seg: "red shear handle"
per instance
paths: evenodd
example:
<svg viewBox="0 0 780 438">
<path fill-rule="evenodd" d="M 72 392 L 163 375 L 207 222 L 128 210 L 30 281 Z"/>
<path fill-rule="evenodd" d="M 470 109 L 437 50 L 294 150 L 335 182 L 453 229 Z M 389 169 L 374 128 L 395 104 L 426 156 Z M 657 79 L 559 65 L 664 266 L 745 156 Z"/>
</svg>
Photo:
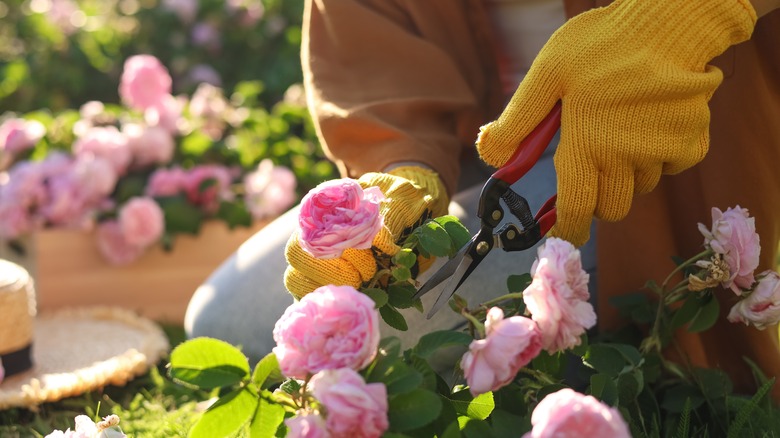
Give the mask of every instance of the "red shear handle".
<svg viewBox="0 0 780 438">
<path fill-rule="evenodd" d="M 549 113 L 520 144 L 517 149 L 504 166 L 497 170 L 492 176 L 509 184 L 512 184 L 517 181 L 529 171 L 536 163 L 554 136 L 560 126 L 561 116 L 561 104 L 559 101 Z"/>
<path fill-rule="evenodd" d="M 557 212 L 555 206 L 557 194 L 549 198 L 539 210 L 535 216 L 535 220 L 538 222 L 541 236 L 545 236 L 553 226 L 557 218 Z"/>
</svg>

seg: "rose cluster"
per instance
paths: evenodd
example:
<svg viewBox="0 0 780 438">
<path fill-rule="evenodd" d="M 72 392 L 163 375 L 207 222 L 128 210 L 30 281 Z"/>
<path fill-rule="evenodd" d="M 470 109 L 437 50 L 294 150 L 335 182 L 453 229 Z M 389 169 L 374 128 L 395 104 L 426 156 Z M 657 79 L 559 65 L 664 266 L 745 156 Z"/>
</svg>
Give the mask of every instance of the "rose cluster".
<svg viewBox="0 0 780 438">
<path fill-rule="evenodd" d="M 8 240 L 45 228 L 97 229 L 98 247 L 111 263 L 124 264 L 136 259 L 150 245 L 159 241 L 167 230 L 165 212 L 154 204 L 164 197 L 182 196 L 205 218 L 215 217 L 222 203 L 240 204 L 255 221 L 277 217 L 296 201 L 296 177 L 288 168 L 274 165 L 270 159 L 261 160 L 256 168 L 246 169 L 218 161 L 181 160 L 180 148 L 185 138 L 192 135 L 210 142 L 223 142 L 230 127 L 240 125 L 247 117 L 247 112 L 229 104 L 217 87 L 202 83 L 190 98 L 172 95 L 172 78 L 164 65 L 152 55 L 135 55 L 125 61 L 118 92 L 124 105 L 119 111 L 97 101 L 84 103 L 69 135 L 74 139 L 64 148 L 52 148 L 51 144 L 63 138 L 63 132 L 49 132 L 42 122 L 15 117 L 0 118 L 0 238 Z"/>
</svg>

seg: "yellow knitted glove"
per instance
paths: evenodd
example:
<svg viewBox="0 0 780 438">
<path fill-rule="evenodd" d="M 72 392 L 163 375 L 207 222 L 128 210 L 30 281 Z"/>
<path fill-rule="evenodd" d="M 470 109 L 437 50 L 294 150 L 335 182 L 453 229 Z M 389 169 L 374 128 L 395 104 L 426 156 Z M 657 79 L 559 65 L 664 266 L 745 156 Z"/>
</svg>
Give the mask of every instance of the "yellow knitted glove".
<svg viewBox="0 0 780 438">
<path fill-rule="evenodd" d="M 418 167 L 407 166 L 397 168 L 385 173 L 367 173 L 357 180 L 363 188 L 378 186 L 386 198 L 379 210 L 384 219 L 384 226 L 373 240 L 373 249 L 391 256 L 399 251 L 397 243 L 422 220 L 447 214 L 448 198 L 443 184 L 435 172 Z M 286 287 L 290 293 L 298 299 L 315 289 L 326 284 L 350 285 L 358 289 L 363 283 L 372 279 L 376 272 L 376 263 L 371 249 L 347 249 L 340 258 L 326 259 L 317 259 L 303 250 L 298 241 L 297 231 L 290 238 L 286 247 L 286 258 L 289 265 L 286 270 L 284 279 Z"/>
<path fill-rule="evenodd" d="M 477 144 L 481 159 L 498 168 L 507 161 L 518 145 L 561 99 L 562 105 L 561 139 L 554 159 L 558 181 L 557 222 L 551 233 L 579 245 L 588 241 L 590 224 L 594 216 L 612 222 L 627 216 L 634 195 L 649 192 L 656 186 L 662 174 L 678 173 L 698 163 L 709 149 L 709 100 L 722 79 L 722 72 L 706 63 L 730 46 L 750 38 L 757 17 L 748 0 L 616 0 L 610 6 L 589 11 L 570 20 L 553 35 L 540 52 L 527 75 L 498 119 L 481 128 Z"/>
</svg>

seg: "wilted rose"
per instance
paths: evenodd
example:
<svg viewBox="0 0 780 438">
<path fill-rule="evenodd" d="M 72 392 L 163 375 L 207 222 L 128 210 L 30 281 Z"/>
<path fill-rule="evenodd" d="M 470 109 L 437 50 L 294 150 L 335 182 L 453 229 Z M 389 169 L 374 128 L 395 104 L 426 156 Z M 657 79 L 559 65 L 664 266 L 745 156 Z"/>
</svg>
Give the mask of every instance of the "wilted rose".
<svg viewBox="0 0 780 438">
<path fill-rule="evenodd" d="M 568 387 L 548 395 L 537 405 L 532 414 L 531 421 L 533 427 L 531 431 L 525 434 L 522 438 L 590 437 L 631 438 L 628 427 L 618 410 L 602 403 L 595 398 L 578 393 Z"/>
<path fill-rule="evenodd" d="M 780 275 L 774 271 L 765 271 L 758 275 L 758 281 L 754 289 L 745 297 L 732 307 L 727 318 L 732 322 L 741 322 L 747 325 L 752 324 L 757 328 L 762 330 L 769 326 L 776 324 L 780 321 Z"/>
<path fill-rule="evenodd" d="M 592 305 L 588 301 L 589 297 L 588 286 L 589 275 L 583 270 L 579 251 L 569 242 L 556 238 L 549 238 L 538 250 L 538 256 L 531 269 L 533 281 L 523 293 L 523 298 L 529 312 L 541 331 L 543 348 L 550 353 L 562 351 L 580 344 L 582 334 L 596 323 L 596 315 Z"/>
<path fill-rule="evenodd" d="M 380 214 L 380 204 L 385 198 L 378 186 L 363 189 L 357 181 L 348 178 L 325 181 L 310 191 L 302 200 L 299 214 L 300 244 L 303 249 L 314 257 L 323 259 L 339 257 L 345 249 L 351 248 L 360 249 L 367 249 L 371 247 L 373 239 L 383 226 L 383 218 Z"/>
<path fill-rule="evenodd" d="M 712 229 L 707 229 L 701 222 L 698 226 L 705 239 L 704 243 L 716 253 L 721 255 L 729 268 L 729 275 L 727 280 L 721 283 L 723 287 L 729 288 L 739 296 L 743 289 L 749 289 L 755 280 L 754 272 L 758 265 L 760 252 L 760 240 L 755 227 L 755 219 L 749 216 L 747 209 L 737 206 L 728 209 L 724 212 L 717 208 L 712 208 Z"/>
<path fill-rule="evenodd" d="M 488 311 L 485 327 L 486 331 L 485 339 L 472 341 L 461 362 L 461 366 L 469 386 L 470 391 L 474 396 L 499 389 L 512 381 L 519 370 L 530 362 L 541 350 L 541 335 L 535 322 L 528 318 L 516 315 L 505 320 L 502 308 L 494 307 Z"/>
<path fill-rule="evenodd" d="M 165 97 L 171 95 L 172 80 L 168 71 L 162 63 L 155 57 L 151 55 L 135 55 L 126 59 L 120 81 L 119 94 L 123 101 L 131 108 L 143 110 L 148 108 L 161 106 Z"/>
<path fill-rule="evenodd" d="M 362 377 L 355 371 L 349 368 L 322 371 L 314 375 L 310 382 L 312 393 L 327 409 L 326 424 L 331 436 L 338 437 L 363 438 L 379 438 L 389 426 L 387 413 L 388 409 L 386 386 L 381 383 L 372 383 L 366 384 Z"/>
<path fill-rule="evenodd" d="M 120 208 L 118 215 L 118 220 L 126 241 L 130 244 L 141 247 L 146 247 L 159 240 L 162 236 L 165 229 L 164 213 L 158 204 L 153 199 L 146 197 L 133 197 Z"/>
<path fill-rule="evenodd" d="M 322 416 L 315 414 L 310 413 L 306 414 L 299 414 L 284 421 L 289 430 L 286 436 L 289 438 L 328 438 L 332 435 L 329 434 L 325 420 Z"/>
<path fill-rule="evenodd" d="M 368 365 L 375 357 L 380 337 L 379 328 L 379 314 L 372 299 L 350 286 L 338 286 L 328 285 L 316 289 L 288 307 L 276 323 L 272 334 L 277 345 L 273 350 L 276 355 L 282 372 L 285 376 L 303 379 L 308 375 L 324 370 L 345 367 L 358 370 Z"/>
</svg>

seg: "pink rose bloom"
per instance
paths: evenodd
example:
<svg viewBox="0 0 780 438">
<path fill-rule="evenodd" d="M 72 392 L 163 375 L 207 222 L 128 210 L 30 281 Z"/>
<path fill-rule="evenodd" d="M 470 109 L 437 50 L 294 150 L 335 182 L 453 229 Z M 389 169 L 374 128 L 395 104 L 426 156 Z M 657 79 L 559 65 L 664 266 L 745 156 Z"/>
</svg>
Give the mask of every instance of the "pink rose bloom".
<svg viewBox="0 0 780 438">
<path fill-rule="evenodd" d="M 289 430 L 286 436 L 289 438 L 330 438 L 325 421 L 320 415 L 312 414 L 301 414 L 284 421 Z"/>
<path fill-rule="evenodd" d="M 179 134 L 182 128 L 184 121 L 182 117 L 183 109 L 187 101 L 185 97 L 175 97 L 171 95 L 165 95 L 157 106 L 147 108 L 144 112 L 144 119 L 148 126 L 158 126 L 163 128 L 173 135 Z"/>
<path fill-rule="evenodd" d="M 582 268 L 579 251 L 569 242 L 556 238 L 549 238 L 538 250 L 538 256 L 531 269 L 533 281 L 523 293 L 523 298 L 527 308 L 541 331 L 543 348 L 551 353 L 565 350 L 581 344 L 580 336 L 589 328 L 596 324 L 596 314 L 589 301 L 588 282 L 589 276 Z"/>
<path fill-rule="evenodd" d="M 531 420 L 533 427 L 531 431 L 525 434 L 522 438 L 568 438 L 591 437 L 632 438 L 628 427 L 618 410 L 602 403 L 594 397 L 581 394 L 569 388 L 565 388 L 548 395 L 537 405 L 532 414 Z"/>
<path fill-rule="evenodd" d="M 383 226 L 383 218 L 380 214 L 380 204 L 386 198 L 378 187 L 363 189 L 357 181 L 349 178 L 342 178 L 321 183 L 307 194 L 302 201 L 298 220 L 300 229 L 300 246 L 313 257 L 326 259 L 339 257 L 346 248 L 367 249 L 371 247 L 373 239 Z"/>
<path fill-rule="evenodd" d="M 736 295 L 741 295 L 743 289 L 750 289 L 755 280 L 754 272 L 758 265 L 760 252 L 760 240 L 755 227 L 755 218 L 749 217 L 747 209 L 737 206 L 722 212 L 717 208 L 712 208 L 712 228 L 708 230 L 702 223 L 697 226 L 705 238 L 705 245 L 709 246 L 716 253 L 721 255 L 728 266 L 730 272 L 729 279 L 723 282 L 721 286 L 731 289 Z"/>
<path fill-rule="evenodd" d="M 254 219 L 262 219 L 276 217 L 285 211 L 294 204 L 296 197 L 296 191 L 297 181 L 295 175 L 288 168 L 280 166 L 274 166 L 270 159 L 263 159 L 255 171 L 245 176 L 244 183 L 245 202 Z"/>
<path fill-rule="evenodd" d="M 486 330 L 486 338 L 472 341 L 461 362 L 461 367 L 468 383 L 470 391 L 474 396 L 499 389 L 512 381 L 520 369 L 526 365 L 541 352 L 541 335 L 535 322 L 528 318 L 516 315 L 505 320 L 503 310 L 498 307 L 493 307 L 488 312 L 485 326 Z"/>
<path fill-rule="evenodd" d="M 173 158 L 175 147 L 175 143 L 173 137 L 169 131 L 162 127 L 158 126 L 151 126 L 147 127 L 136 124 L 128 124 L 123 127 L 123 131 L 128 139 L 128 145 L 131 151 L 135 165 L 139 167 L 145 167 L 156 164 L 164 164 L 169 162 Z"/>
<path fill-rule="evenodd" d="M 221 200 L 228 200 L 232 198 L 233 194 L 230 189 L 233 177 L 230 169 L 220 165 L 200 165 L 194 167 L 187 172 L 184 183 L 184 188 L 188 198 L 192 203 L 201 207 L 204 211 L 212 213 L 217 211 Z M 203 184 L 211 180 L 213 184 L 204 189 Z"/>
<path fill-rule="evenodd" d="M 169 169 L 162 168 L 156 170 L 151 174 L 145 189 L 145 195 L 153 197 L 157 197 L 174 196 L 185 190 L 185 183 L 187 179 L 186 171 L 178 167 L 174 167 Z"/>
<path fill-rule="evenodd" d="M 14 118 L 7 120 L 0 125 L 0 150 L 3 150 L 11 154 L 15 154 L 31 148 L 45 135 L 46 129 L 43 124 L 37 121 Z"/>
<path fill-rule="evenodd" d="M 374 383 L 366 384 L 361 376 L 354 370 L 346 368 L 323 371 L 314 375 L 310 382 L 312 395 L 324 405 L 327 411 L 326 425 L 331 436 L 338 437 L 363 438 L 371 438 L 380 437 L 389 426 L 387 414 L 388 408 L 386 388 L 383 383 Z"/>
<path fill-rule="evenodd" d="M 85 135 L 77 139 L 72 146 L 73 152 L 77 157 L 87 155 L 92 155 L 106 160 L 111 163 L 117 174 L 122 175 L 126 172 L 131 161 L 132 156 L 127 137 L 114 126 L 106 126 L 104 127 L 95 127 L 88 130 Z"/>
<path fill-rule="evenodd" d="M 84 191 L 88 198 L 94 200 L 110 195 L 115 188 L 118 180 L 118 176 L 110 162 L 102 158 L 91 156 L 76 157 L 73 169 L 75 180 L 84 187 Z"/>
<path fill-rule="evenodd" d="M 375 357 L 380 337 L 379 328 L 379 314 L 373 301 L 366 295 L 349 286 L 339 286 L 330 285 L 320 287 L 288 307 L 276 323 L 272 334 L 278 346 L 273 348 L 283 374 L 288 377 L 303 379 L 308 375 L 324 370 L 344 367 L 359 370 L 368 365 Z"/>
<path fill-rule="evenodd" d="M 122 99 L 129 107 L 141 110 L 162 105 L 163 99 L 171 94 L 172 86 L 172 80 L 168 71 L 157 58 L 151 55 L 135 55 L 125 61 L 120 83 L 119 94 Z"/>
<path fill-rule="evenodd" d="M 130 243 L 126 240 L 125 235 L 118 221 L 107 221 L 99 224 L 97 230 L 97 242 L 98 248 L 102 255 L 111 263 L 115 265 L 126 265 L 131 263 L 137 259 L 142 255 L 144 248 Z"/>
<path fill-rule="evenodd" d="M 780 321 L 780 275 L 774 271 L 765 271 L 759 275 L 757 283 L 754 290 L 732 307 L 727 318 L 734 323 L 741 322 L 747 325 L 752 324 L 757 328 L 762 330 L 769 326 L 776 324 Z"/>
<path fill-rule="evenodd" d="M 141 247 L 149 246 L 161 238 L 165 229 L 164 213 L 158 204 L 152 198 L 144 197 L 133 197 L 119 209 L 118 220 L 126 241 L 130 244 Z"/>
</svg>

